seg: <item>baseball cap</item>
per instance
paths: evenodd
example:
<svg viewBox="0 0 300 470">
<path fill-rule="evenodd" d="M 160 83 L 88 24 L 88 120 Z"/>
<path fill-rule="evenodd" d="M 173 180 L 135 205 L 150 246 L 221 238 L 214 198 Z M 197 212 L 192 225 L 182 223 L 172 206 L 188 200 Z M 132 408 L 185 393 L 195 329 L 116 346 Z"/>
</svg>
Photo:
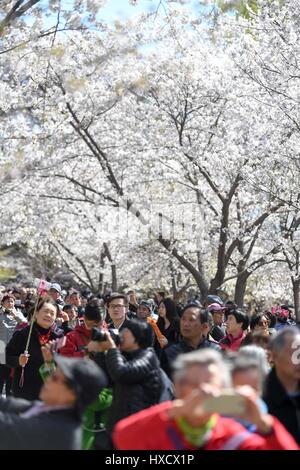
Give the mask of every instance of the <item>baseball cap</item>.
<svg viewBox="0 0 300 470">
<path fill-rule="evenodd" d="M 223 306 L 223 302 L 219 296 L 215 295 L 208 295 L 206 300 L 206 304 L 211 305 L 212 303 L 216 303 L 222 306 Z"/>
<path fill-rule="evenodd" d="M 225 307 L 223 307 L 219 304 L 217 303 L 213 303 L 208 306 L 208 310 L 211 312 L 216 312 L 223 311 L 227 308 Z"/>
<path fill-rule="evenodd" d="M 54 289 L 55 290 L 61 294 L 62 290 L 60 284 L 56 283 L 52 283 L 50 287 L 50 289 Z"/>
</svg>

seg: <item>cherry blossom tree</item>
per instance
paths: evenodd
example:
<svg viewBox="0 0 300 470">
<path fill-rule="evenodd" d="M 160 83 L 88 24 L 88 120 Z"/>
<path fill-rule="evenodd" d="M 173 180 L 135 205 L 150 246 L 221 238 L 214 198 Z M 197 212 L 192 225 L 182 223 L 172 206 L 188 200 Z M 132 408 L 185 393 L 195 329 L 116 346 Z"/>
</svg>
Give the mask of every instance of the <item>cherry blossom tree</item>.
<svg viewBox="0 0 300 470">
<path fill-rule="evenodd" d="M 94 290 L 104 290 L 104 271 L 114 285 L 130 283 L 129 273 L 136 282 L 140 277 L 139 269 L 127 269 L 128 263 L 137 266 L 143 247 L 154 250 L 163 267 L 158 270 L 150 253 L 144 252 L 143 267 L 159 279 L 172 279 L 174 292 L 181 289 L 176 285 L 176 271 L 183 268 L 182 288 L 195 281 L 204 299 L 208 292 L 216 293 L 230 285 L 238 304 L 242 306 L 248 280 L 263 274 L 271 264 L 282 266 L 282 247 L 287 238 L 281 233 L 272 238 L 272 230 L 278 226 L 282 211 L 289 211 L 288 203 L 296 208 L 298 200 L 294 190 L 297 180 L 297 80 L 295 59 L 298 45 L 296 33 L 297 19 L 292 13 L 293 1 L 284 7 L 278 2 L 276 13 L 270 13 L 269 2 L 260 2 L 260 9 L 247 17 L 219 16 L 218 27 L 211 31 L 209 21 L 201 22 L 193 13 L 169 6 L 167 19 L 162 7 L 153 14 L 144 14 L 128 22 L 102 26 L 97 29 L 78 28 L 66 33 L 57 29 L 53 43 L 53 35 L 44 35 L 0 57 L 2 68 L 1 99 L 3 139 L 1 159 L 4 168 L 9 160 L 16 163 L 17 173 L 11 176 L 11 182 L 28 202 L 27 227 L 20 232 L 34 245 L 47 238 L 63 263 Z M 5 35 L 5 51 L 21 32 L 13 32 L 13 38 Z M 283 34 L 273 24 L 280 17 Z M 22 36 L 28 38 L 28 29 L 23 23 Z"/>
</svg>

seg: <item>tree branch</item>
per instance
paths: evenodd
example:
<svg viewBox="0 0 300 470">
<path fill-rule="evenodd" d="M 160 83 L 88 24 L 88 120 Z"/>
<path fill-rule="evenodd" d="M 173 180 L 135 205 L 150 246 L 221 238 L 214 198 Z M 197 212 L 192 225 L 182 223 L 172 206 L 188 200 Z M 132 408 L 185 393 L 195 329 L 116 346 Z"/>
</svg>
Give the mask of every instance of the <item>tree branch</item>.
<svg viewBox="0 0 300 470">
<path fill-rule="evenodd" d="M 20 17 L 41 0 L 29 0 L 22 6 L 24 2 L 24 0 L 18 0 L 0 23 L 0 35 L 6 27 L 8 27 L 12 22 L 12 21 L 19 17 Z"/>
</svg>

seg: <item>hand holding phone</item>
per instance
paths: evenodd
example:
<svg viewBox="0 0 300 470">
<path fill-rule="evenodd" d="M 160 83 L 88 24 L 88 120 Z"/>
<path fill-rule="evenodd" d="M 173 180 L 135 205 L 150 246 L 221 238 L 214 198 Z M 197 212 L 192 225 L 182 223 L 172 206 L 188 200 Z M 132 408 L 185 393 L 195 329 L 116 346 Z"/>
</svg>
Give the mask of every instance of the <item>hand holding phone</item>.
<svg viewBox="0 0 300 470">
<path fill-rule="evenodd" d="M 246 411 L 246 401 L 244 397 L 236 391 L 232 390 L 228 390 L 217 396 L 210 396 L 204 399 L 203 404 L 203 410 L 208 413 L 217 413 L 221 415 L 234 416 L 242 416 Z"/>
</svg>

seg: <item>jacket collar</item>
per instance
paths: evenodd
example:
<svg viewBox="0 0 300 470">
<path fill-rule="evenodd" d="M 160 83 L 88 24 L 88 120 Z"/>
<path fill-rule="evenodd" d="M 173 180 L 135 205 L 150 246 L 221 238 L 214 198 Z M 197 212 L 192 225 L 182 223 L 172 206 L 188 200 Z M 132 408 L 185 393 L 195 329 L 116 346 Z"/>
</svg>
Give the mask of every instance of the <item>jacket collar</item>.
<svg viewBox="0 0 300 470">
<path fill-rule="evenodd" d="M 287 393 L 277 376 L 275 368 L 273 368 L 269 374 L 267 381 L 267 385 L 268 389 L 266 395 L 270 397 L 275 406 L 280 406 L 285 403 L 283 402 L 290 401 L 290 398 Z"/>
<path fill-rule="evenodd" d="M 236 337 L 233 337 L 233 335 L 229 333 L 227 336 L 230 341 L 230 345 L 231 344 L 235 342 L 239 341 L 243 338 L 245 334 L 243 330 L 242 330 L 240 334 Z"/>
<path fill-rule="evenodd" d="M 198 347 L 193 347 L 190 343 L 183 338 L 182 339 L 180 342 L 184 347 L 186 350 L 191 351 L 199 349 L 200 347 L 204 347 L 210 342 L 206 337 L 202 337 L 200 341 L 197 346 Z"/>
</svg>

